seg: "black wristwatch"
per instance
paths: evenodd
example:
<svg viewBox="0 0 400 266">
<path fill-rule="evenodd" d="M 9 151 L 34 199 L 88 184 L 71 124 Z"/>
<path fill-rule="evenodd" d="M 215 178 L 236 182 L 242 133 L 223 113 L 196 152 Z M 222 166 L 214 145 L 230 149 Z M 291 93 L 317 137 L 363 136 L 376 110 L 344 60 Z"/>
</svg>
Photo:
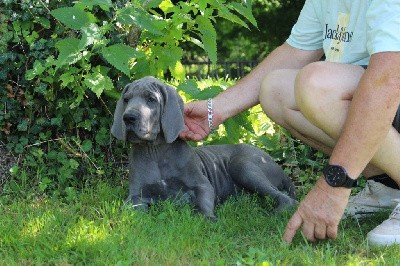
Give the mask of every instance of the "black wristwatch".
<svg viewBox="0 0 400 266">
<path fill-rule="evenodd" d="M 351 188 L 356 186 L 357 184 L 357 180 L 351 179 L 348 175 L 346 169 L 339 165 L 327 165 L 323 171 L 323 174 L 328 185 L 332 186 L 333 187 L 340 187 Z"/>
</svg>

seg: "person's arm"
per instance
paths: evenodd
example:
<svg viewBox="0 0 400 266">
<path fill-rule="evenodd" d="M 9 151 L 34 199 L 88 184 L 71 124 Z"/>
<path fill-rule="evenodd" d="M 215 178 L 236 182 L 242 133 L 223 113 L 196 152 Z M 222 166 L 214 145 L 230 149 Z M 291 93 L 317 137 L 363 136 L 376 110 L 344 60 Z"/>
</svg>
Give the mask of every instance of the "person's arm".
<svg viewBox="0 0 400 266">
<path fill-rule="evenodd" d="M 248 109 L 258 104 L 259 100 L 260 85 L 267 74 L 277 69 L 299 69 L 312 62 L 319 60 L 323 54 L 322 50 L 312 50 L 310 51 L 298 49 L 284 43 L 267 56 L 251 73 L 243 78 L 236 84 L 229 89 L 223 92 L 214 98 L 214 106 L 216 112 L 223 121 L 215 121 L 219 124 L 227 119 L 236 115 L 243 111 Z"/>
<path fill-rule="evenodd" d="M 350 107 L 348 116 L 340 137 L 334 149 L 330 159 L 330 164 L 337 164 L 343 166 L 347 171 L 350 177 L 355 178 L 360 175 L 362 171 L 369 162 L 380 146 L 388 132 L 400 102 L 400 52 L 384 52 L 372 55 L 369 65 L 359 84 L 359 88 L 354 95 Z"/>
<path fill-rule="evenodd" d="M 356 179 L 374 155 L 387 135 L 393 119 L 400 102 L 400 52 L 386 52 L 372 55 L 368 69 L 364 74 L 353 97 L 347 119 L 343 128 L 342 133 L 330 157 L 330 164 L 343 166 L 351 178 Z M 332 188 L 326 182 L 322 175 L 318 182 L 301 203 L 298 209 L 289 221 L 283 239 L 287 242 L 291 242 L 300 226 L 306 238 L 311 241 L 328 238 L 336 239 L 338 225 L 347 203 L 351 190 L 346 188 Z"/>
<path fill-rule="evenodd" d="M 216 96 L 213 100 L 213 110 L 214 114 L 213 121 L 214 126 L 218 126 L 228 119 L 258 104 L 259 102 L 259 95 L 261 83 L 267 74 L 277 69 L 299 69 L 310 63 L 318 60 L 322 57 L 323 53 L 322 49 L 309 51 L 295 48 L 286 43 L 284 43 L 267 56 L 263 61 L 246 76 L 239 81 L 235 85 Z M 189 103 L 185 105 L 185 122 L 186 128 L 179 136 L 184 139 L 198 141 L 206 137 L 209 133 L 207 118 L 207 103 L 203 101 Z"/>
</svg>

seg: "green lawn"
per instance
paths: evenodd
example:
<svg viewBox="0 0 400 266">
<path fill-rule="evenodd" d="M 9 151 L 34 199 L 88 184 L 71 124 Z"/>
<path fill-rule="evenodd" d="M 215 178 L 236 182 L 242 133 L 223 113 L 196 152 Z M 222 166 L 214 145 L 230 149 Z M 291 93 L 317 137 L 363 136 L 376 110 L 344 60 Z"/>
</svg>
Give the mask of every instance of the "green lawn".
<svg viewBox="0 0 400 266">
<path fill-rule="evenodd" d="M 25 198 L 11 194 L 0 196 L 0 265 L 79 265 L 83 264 L 94 265 L 287 265 L 400 265 L 400 246 L 385 248 L 378 248 L 367 246 L 366 233 L 386 218 L 388 214 L 378 214 L 367 220 L 346 220 L 341 223 L 338 241 L 325 241 L 310 245 L 299 233 L 292 245 L 285 244 L 281 239 L 286 223 L 290 217 L 290 213 L 272 214 L 272 200 L 245 195 L 231 199 L 217 208 L 218 222 L 211 223 L 191 211 L 190 206 L 177 206 L 169 202 L 155 206 L 147 213 L 135 211 L 123 204 L 123 199 L 127 194 L 126 187 L 114 186 L 106 182 L 99 182 L 99 184 L 80 192 L 72 199 L 57 197 Z"/>
</svg>

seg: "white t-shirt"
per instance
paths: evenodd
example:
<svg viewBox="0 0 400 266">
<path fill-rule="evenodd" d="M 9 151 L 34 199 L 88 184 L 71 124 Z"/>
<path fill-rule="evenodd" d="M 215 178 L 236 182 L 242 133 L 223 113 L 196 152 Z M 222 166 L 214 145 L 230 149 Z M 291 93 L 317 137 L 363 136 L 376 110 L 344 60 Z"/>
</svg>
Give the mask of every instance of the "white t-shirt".
<svg viewBox="0 0 400 266">
<path fill-rule="evenodd" d="M 297 22 L 294 26 L 287 42 L 290 46 L 305 50 L 314 50 L 323 48 L 326 56 L 326 61 L 359 65 L 368 65 L 370 55 L 375 53 L 391 51 L 400 51 L 400 0 L 306 0 Z"/>
</svg>

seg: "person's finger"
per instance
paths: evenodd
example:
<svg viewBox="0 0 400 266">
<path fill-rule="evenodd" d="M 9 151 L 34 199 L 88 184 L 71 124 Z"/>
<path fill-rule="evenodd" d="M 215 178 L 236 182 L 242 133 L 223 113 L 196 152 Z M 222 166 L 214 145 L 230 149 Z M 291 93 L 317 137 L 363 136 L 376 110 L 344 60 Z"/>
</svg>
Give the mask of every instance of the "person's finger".
<svg viewBox="0 0 400 266">
<path fill-rule="evenodd" d="M 190 114 L 192 112 L 193 108 L 193 103 L 187 103 L 185 104 L 184 105 L 184 114 Z"/>
<path fill-rule="evenodd" d="M 337 233 L 338 227 L 336 226 L 329 226 L 327 227 L 327 231 L 326 233 L 328 238 L 332 239 L 336 239 L 337 237 Z"/>
<path fill-rule="evenodd" d="M 200 134 L 196 134 L 190 131 L 185 131 L 187 132 L 181 132 L 179 136 L 182 139 L 186 141 L 199 141 L 203 139 L 203 138 Z"/>
<path fill-rule="evenodd" d="M 193 134 L 191 135 L 190 136 L 190 140 L 198 142 L 196 141 L 200 141 L 204 139 L 204 137 L 202 135 L 198 134 Z"/>
<path fill-rule="evenodd" d="M 302 231 L 307 240 L 312 241 L 310 242 L 314 242 L 316 241 L 315 236 L 315 224 L 313 223 L 307 222 L 303 222 Z"/>
<path fill-rule="evenodd" d="M 327 229 L 325 225 L 317 225 L 319 224 L 315 225 L 314 231 L 314 235 L 315 239 L 320 240 L 326 239 L 327 235 Z"/>
<path fill-rule="evenodd" d="M 302 217 L 296 212 L 289 221 L 286 228 L 283 238 L 284 241 L 288 243 L 291 243 L 297 231 L 300 227 L 302 225 L 303 221 Z"/>
<path fill-rule="evenodd" d="M 179 133 L 179 136 L 181 139 L 185 139 L 188 131 L 189 129 L 187 125 L 185 123 L 184 125 L 184 129 Z"/>
</svg>

